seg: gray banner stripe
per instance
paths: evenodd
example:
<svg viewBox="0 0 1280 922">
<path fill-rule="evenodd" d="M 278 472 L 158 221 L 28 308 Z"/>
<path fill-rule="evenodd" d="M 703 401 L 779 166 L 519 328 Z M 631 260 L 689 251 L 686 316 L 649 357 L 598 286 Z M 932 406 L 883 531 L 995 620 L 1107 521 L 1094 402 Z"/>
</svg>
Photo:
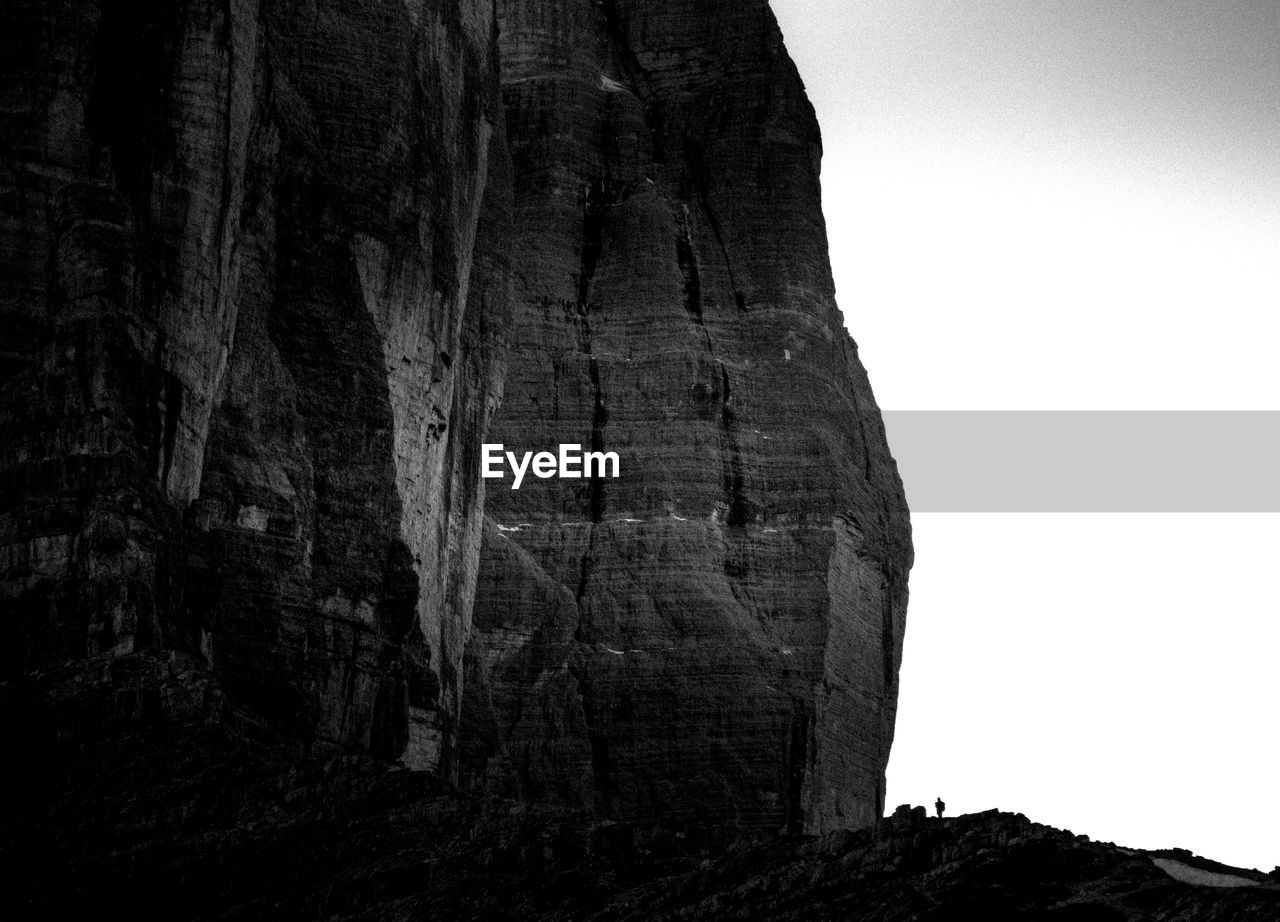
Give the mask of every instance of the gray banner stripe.
<svg viewBox="0 0 1280 922">
<path fill-rule="evenodd" d="M 915 512 L 1280 512 L 1280 412 L 926 411 L 885 411 L 884 416 L 890 446 L 899 466 L 910 508 Z"/>
</svg>

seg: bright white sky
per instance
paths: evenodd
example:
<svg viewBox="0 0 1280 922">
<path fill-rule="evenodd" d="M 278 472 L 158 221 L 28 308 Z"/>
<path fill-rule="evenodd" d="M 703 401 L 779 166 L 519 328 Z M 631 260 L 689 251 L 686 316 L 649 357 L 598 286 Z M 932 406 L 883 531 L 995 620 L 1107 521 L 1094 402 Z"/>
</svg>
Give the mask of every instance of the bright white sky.
<svg viewBox="0 0 1280 922">
<path fill-rule="evenodd" d="M 884 409 L 1280 409 L 1280 39 L 1280 1 L 1246 0 L 771 0 L 824 128 L 824 201 L 839 299 Z M 1280 863 L 1280 746 L 1273 731 L 1280 694 L 1280 592 L 1272 575 L 1280 558 L 1280 515 L 920 515 L 913 517 L 917 545 L 897 738 L 889 772 L 889 806 L 945 799 L 953 813 L 1000 807 L 1098 838 L 1144 847 L 1180 845 L 1224 861 L 1268 869 Z"/>
</svg>

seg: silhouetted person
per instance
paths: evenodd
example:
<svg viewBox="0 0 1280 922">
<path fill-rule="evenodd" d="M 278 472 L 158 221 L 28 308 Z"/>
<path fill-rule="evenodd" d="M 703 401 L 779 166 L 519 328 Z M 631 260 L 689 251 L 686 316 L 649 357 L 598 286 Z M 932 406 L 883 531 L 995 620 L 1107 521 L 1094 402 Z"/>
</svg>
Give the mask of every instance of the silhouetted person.
<svg viewBox="0 0 1280 922">
<path fill-rule="evenodd" d="M 935 804 L 938 818 L 942 818 L 946 807 L 944 801 L 939 797 Z"/>
</svg>

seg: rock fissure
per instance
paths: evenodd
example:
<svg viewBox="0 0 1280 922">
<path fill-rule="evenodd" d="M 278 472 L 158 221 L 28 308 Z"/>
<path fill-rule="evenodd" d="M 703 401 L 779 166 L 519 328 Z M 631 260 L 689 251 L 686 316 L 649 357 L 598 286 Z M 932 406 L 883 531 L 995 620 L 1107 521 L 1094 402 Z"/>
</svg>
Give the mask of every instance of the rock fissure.
<svg viewBox="0 0 1280 922">
<path fill-rule="evenodd" d="M 720 221 L 715 210 L 711 204 L 707 171 L 702 147 L 686 136 L 684 140 L 685 155 L 697 200 L 710 228 L 718 252 L 722 259 L 728 277 L 729 287 L 733 293 L 734 301 L 740 311 L 746 311 L 745 295 L 739 288 Z"/>
</svg>

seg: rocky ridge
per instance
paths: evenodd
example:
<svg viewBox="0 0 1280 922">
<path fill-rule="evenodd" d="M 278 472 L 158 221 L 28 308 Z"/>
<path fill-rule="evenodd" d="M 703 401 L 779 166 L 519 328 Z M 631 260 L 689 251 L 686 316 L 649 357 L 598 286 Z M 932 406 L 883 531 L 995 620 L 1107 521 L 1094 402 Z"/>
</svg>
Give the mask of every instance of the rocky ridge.
<svg viewBox="0 0 1280 922">
<path fill-rule="evenodd" d="M 1258 885 L 1221 888 L 1180 882 L 1158 866 L 1165 855 L 1103 844 L 996 810 L 938 821 L 904 809 L 875 828 L 816 836 L 768 836 L 714 849 L 691 830 L 602 820 L 590 812 L 453 792 L 424 773 L 393 772 L 360 757 L 300 761 L 286 751 L 228 735 L 218 726 L 149 726 L 126 738 L 87 742 L 79 759 L 39 763 L 27 790 L 40 792 L 41 804 L 11 803 L 0 856 L 16 883 L 6 891 L 7 918 L 74 917 L 125 908 L 135 918 L 326 920 L 795 920 L 857 919 L 870 922 L 1271 922 L 1280 917 L 1280 884 L 1259 873 L 1207 864 Z"/>
</svg>

